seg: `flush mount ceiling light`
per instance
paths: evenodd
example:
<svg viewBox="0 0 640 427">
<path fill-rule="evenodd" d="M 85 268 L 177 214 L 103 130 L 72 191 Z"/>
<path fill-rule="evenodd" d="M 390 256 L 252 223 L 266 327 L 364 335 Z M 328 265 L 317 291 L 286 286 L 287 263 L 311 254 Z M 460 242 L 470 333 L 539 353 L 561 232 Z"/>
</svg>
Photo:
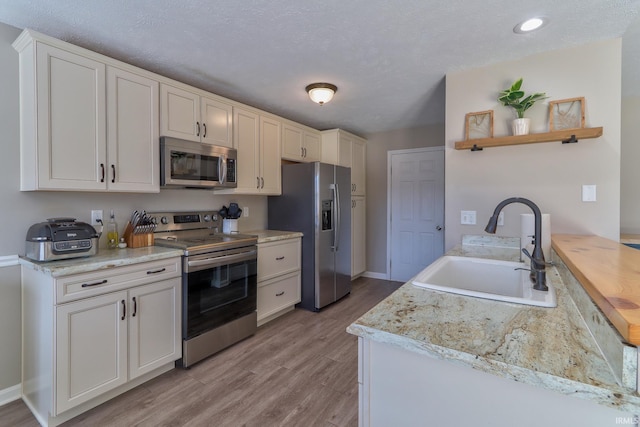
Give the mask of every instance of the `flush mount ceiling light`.
<svg viewBox="0 0 640 427">
<path fill-rule="evenodd" d="M 547 24 L 548 19 L 544 17 L 536 17 L 534 18 L 528 19 L 520 23 L 514 27 L 513 31 L 518 34 L 522 34 L 529 33 L 533 31 L 541 28 Z"/>
<path fill-rule="evenodd" d="M 329 83 L 316 83 L 308 85 L 305 89 L 309 96 L 312 101 L 322 105 L 330 101 L 333 97 L 338 88 L 334 85 Z"/>
</svg>

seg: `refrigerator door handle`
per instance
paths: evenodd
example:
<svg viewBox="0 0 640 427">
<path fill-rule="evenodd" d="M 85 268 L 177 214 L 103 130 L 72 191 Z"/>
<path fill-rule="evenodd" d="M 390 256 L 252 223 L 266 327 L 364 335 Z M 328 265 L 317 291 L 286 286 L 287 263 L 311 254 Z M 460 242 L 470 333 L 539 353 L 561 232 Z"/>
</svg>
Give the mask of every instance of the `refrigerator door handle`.
<svg viewBox="0 0 640 427">
<path fill-rule="evenodd" d="M 340 220 L 341 216 L 340 196 L 339 192 L 339 188 L 338 184 L 331 184 L 330 188 L 333 190 L 334 196 L 334 207 L 333 211 L 334 219 L 334 236 L 332 250 L 336 252 L 339 250 L 339 240 L 341 224 Z"/>
</svg>

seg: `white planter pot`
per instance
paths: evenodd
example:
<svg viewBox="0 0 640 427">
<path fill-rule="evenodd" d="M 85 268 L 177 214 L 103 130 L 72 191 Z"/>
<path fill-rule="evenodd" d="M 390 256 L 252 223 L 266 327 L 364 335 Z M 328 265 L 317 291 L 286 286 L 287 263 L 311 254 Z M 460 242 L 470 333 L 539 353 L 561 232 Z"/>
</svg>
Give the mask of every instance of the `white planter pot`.
<svg viewBox="0 0 640 427">
<path fill-rule="evenodd" d="M 529 134 L 530 126 L 530 118 L 517 118 L 519 119 L 515 119 L 512 123 L 512 129 L 513 135 L 525 135 Z"/>
</svg>

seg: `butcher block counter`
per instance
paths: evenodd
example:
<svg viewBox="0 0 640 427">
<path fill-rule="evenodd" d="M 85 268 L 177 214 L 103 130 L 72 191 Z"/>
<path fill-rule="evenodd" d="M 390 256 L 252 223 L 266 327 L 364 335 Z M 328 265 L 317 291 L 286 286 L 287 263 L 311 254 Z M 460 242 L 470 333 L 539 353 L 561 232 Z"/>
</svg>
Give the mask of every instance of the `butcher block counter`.
<svg viewBox="0 0 640 427">
<path fill-rule="evenodd" d="M 552 247 L 609 320 L 628 343 L 635 345 L 640 345 L 640 251 L 611 240 L 597 236 L 569 235 L 552 235 Z"/>
</svg>

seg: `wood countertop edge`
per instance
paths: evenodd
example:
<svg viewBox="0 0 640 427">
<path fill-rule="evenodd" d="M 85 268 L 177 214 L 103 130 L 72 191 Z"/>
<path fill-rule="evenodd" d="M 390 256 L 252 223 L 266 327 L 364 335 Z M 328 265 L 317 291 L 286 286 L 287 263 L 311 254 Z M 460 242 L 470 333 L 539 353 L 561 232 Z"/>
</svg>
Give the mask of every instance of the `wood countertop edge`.
<svg viewBox="0 0 640 427">
<path fill-rule="evenodd" d="M 552 237 L 552 247 L 598 306 L 626 341 L 633 345 L 640 345 L 640 292 L 633 294 L 626 291 L 623 283 L 628 282 L 634 278 L 640 278 L 640 269 L 628 269 L 624 262 L 626 258 L 636 256 L 640 259 L 640 251 L 625 246 L 617 242 L 601 237 L 593 235 L 554 235 Z M 614 291 L 609 283 L 603 283 L 602 274 L 617 281 L 621 286 L 616 285 Z M 636 264 L 640 267 L 640 261 Z"/>
</svg>

